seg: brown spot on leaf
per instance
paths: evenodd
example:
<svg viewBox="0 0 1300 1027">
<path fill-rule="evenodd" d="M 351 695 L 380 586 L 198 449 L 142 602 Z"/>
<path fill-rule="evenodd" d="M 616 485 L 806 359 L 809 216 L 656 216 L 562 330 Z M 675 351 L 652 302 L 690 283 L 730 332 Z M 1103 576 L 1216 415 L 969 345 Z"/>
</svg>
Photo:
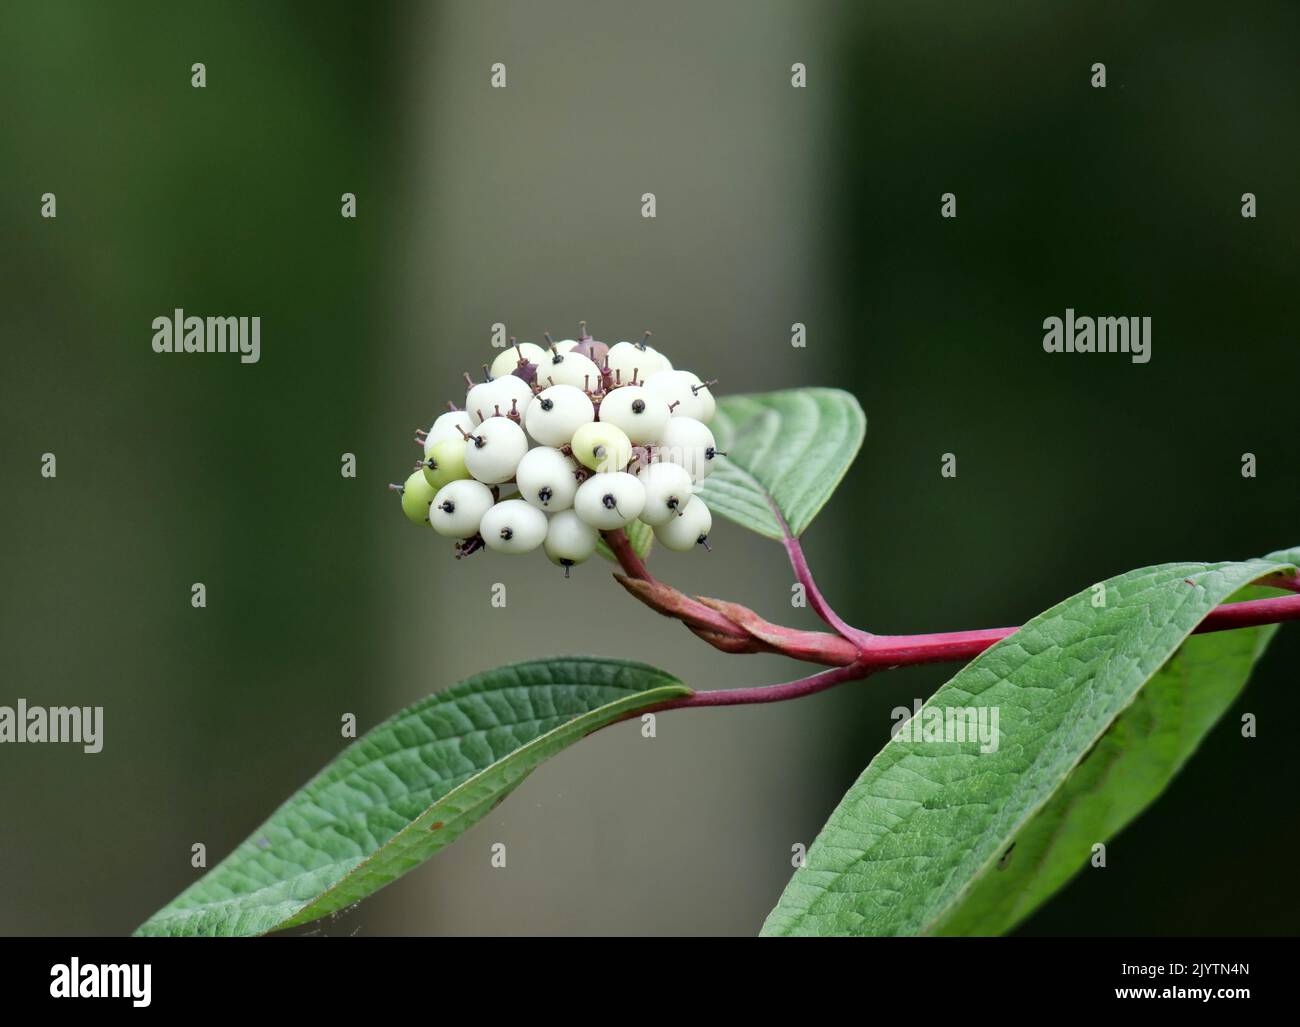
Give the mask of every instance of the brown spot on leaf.
<svg viewBox="0 0 1300 1027">
<path fill-rule="evenodd" d="M 444 826 L 444 821 L 435 821 L 430 825 L 429 830 L 432 831 L 440 829 Z"/>
</svg>

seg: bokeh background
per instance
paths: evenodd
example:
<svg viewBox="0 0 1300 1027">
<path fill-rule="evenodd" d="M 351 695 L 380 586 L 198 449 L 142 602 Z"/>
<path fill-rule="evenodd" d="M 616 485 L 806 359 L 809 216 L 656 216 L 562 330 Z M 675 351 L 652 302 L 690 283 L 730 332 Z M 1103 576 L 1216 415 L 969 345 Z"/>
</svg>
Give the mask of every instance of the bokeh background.
<svg viewBox="0 0 1300 1027">
<path fill-rule="evenodd" d="M 411 431 L 457 394 L 458 373 L 485 360 L 493 322 L 524 338 L 571 335 L 580 317 L 609 341 L 651 330 L 676 362 L 722 378 L 721 392 L 831 383 L 855 392 L 870 418 L 865 451 L 805 541 L 824 588 L 852 623 L 891 633 L 1012 624 L 1114 572 L 1165 560 L 1242 558 L 1300 542 L 1296 427 L 1298 10 L 1292 5 L 828 2 L 95 4 L 23 0 L 0 11 L 1 339 L 0 702 L 105 705 L 106 748 L 92 757 L 71 746 L 0 746 L 0 933 L 125 934 L 194 879 L 189 846 L 203 841 L 214 864 L 340 748 L 339 717 L 352 711 L 364 727 L 468 674 L 516 659 L 572 651 L 646 658 L 701 689 L 786 680 L 796 669 L 777 658 L 721 656 L 626 598 L 596 561 L 565 583 L 542 558 L 453 560 L 448 546 L 405 523 L 385 487 L 412 464 Z M 754 934 L 790 874 L 791 845 L 808 841 L 888 733 L 890 709 L 931 693 L 954 668 L 908 669 L 791 704 L 663 715 L 653 742 L 629 723 L 598 734 L 539 769 L 493 816 L 431 862 L 317 932 L 337 934 Z M 1299 631 L 1284 628 L 1242 699 L 1160 801 L 1111 844 L 1109 868 L 1083 874 L 1021 929 L 1025 934 L 1273 934 L 1294 932 Z M 789 572 L 779 547 L 721 523 L 712 554 L 654 556 L 661 577 L 811 626 L 811 614 L 788 610 Z M 263 317 L 262 362 L 152 353 L 150 320 L 173 309 Z M 1065 309 L 1153 317 L 1153 361 L 1043 354 L 1041 321 Z M 1239 738 L 1241 712 L 1258 715 L 1259 739 Z M 494 841 L 508 844 L 508 870 L 488 866 Z M 359 218 L 340 218 L 341 193 L 357 194 Z M 358 454 L 358 478 L 339 476 L 341 453 Z M 1093 62 L 1107 63 L 1108 88 L 1089 88 Z M 38 215 L 43 192 L 57 194 L 57 220 Z M 193 581 L 208 585 L 207 609 L 190 608 Z M 957 479 L 939 477 L 942 453 L 958 455 Z M 507 609 L 489 607 L 492 583 L 508 585 Z M 958 219 L 938 217 L 946 191 L 957 193 Z M 1245 191 L 1259 196 L 1259 218 L 1239 216 Z M 492 63 L 507 65 L 508 88 L 489 88 Z M 808 88 L 790 88 L 793 62 L 808 65 Z M 1241 478 L 1241 453 L 1257 454 L 1258 478 Z M 805 350 L 788 344 L 793 322 L 809 326 Z M 58 478 L 40 477 L 43 452 L 58 455 Z M 658 218 L 640 218 L 645 191 L 657 193 Z M 207 88 L 190 87 L 193 62 L 207 64 Z"/>
</svg>

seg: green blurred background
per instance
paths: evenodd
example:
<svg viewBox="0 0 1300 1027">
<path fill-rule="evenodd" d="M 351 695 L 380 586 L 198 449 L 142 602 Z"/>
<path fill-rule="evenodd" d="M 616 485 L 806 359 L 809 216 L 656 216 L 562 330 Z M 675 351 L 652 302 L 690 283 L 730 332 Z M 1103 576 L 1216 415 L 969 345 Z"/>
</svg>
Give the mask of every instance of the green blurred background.
<svg viewBox="0 0 1300 1027">
<path fill-rule="evenodd" d="M 852 623 L 891 633 L 1012 624 L 1112 573 L 1165 560 L 1242 558 L 1300 542 L 1294 389 L 1300 12 L 1292 5 L 816 3 L 91 4 L 24 0 L 0 12 L 6 113 L 0 133 L 3 551 L 0 702 L 105 705 L 105 751 L 91 757 L 70 746 L 0 746 L 0 933 L 125 934 L 194 879 L 189 846 L 202 841 L 214 864 L 340 748 L 339 717 L 351 711 L 363 727 L 467 674 L 516 659 L 574 650 L 647 659 L 703 689 L 784 680 L 796 670 L 778 658 L 721 656 L 626 598 L 596 561 L 565 583 L 542 558 L 453 560 L 447 545 L 404 522 L 385 486 L 413 463 L 412 430 L 458 394 L 457 373 L 483 362 L 495 321 L 522 338 L 571 335 L 579 317 L 609 341 L 651 329 L 672 358 L 741 391 L 826 383 L 854 391 L 870 418 L 864 454 L 806 539 L 824 588 Z M 326 933 L 755 933 L 789 875 L 791 845 L 808 841 L 889 731 L 891 708 L 931 694 L 953 668 L 921 668 L 881 677 L 792 704 L 664 715 L 651 742 L 630 723 L 598 734 L 538 770 L 492 817 L 423 867 L 320 930 Z M 1083 872 L 1023 933 L 1292 933 L 1297 905 L 1294 741 L 1300 632 L 1284 628 L 1245 695 L 1162 799 L 1110 845 L 1108 869 Z M 656 554 L 658 573 L 685 588 L 744 599 L 769 616 L 812 626 L 808 612 L 788 610 L 789 574 L 779 547 L 721 523 L 713 554 Z M 1043 354 L 1041 321 L 1065 309 L 1153 317 L 1153 361 Z M 150 320 L 173 310 L 262 316 L 262 362 L 152 353 Z M 490 868 L 489 845 L 507 843 L 509 869 Z M 1258 715 L 1259 739 L 1239 738 L 1243 711 Z M 339 476 L 341 453 L 358 454 L 357 480 Z M 359 218 L 340 218 L 341 193 L 357 194 Z M 1107 89 L 1088 87 L 1093 62 L 1107 63 Z M 492 583 L 508 584 L 508 608 L 489 607 Z M 791 323 L 808 325 L 807 349 L 790 348 Z M 1259 196 L 1259 218 L 1239 217 L 1245 191 Z M 808 64 L 808 88 L 790 88 L 793 62 Z M 42 193 L 57 194 L 58 219 L 40 218 Z M 208 585 L 207 609 L 190 608 L 193 581 Z M 1257 454 L 1259 477 L 1241 478 L 1241 453 Z M 942 453 L 957 454 L 957 479 L 939 477 Z M 940 194 L 952 191 L 959 217 L 939 218 Z M 58 478 L 40 477 L 43 452 L 58 455 Z M 657 193 L 658 218 L 640 218 L 645 191 Z M 508 88 L 488 87 L 496 61 L 507 65 Z M 206 63 L 207 88 L 190 87 L 193 62 Z"/>
</svg>

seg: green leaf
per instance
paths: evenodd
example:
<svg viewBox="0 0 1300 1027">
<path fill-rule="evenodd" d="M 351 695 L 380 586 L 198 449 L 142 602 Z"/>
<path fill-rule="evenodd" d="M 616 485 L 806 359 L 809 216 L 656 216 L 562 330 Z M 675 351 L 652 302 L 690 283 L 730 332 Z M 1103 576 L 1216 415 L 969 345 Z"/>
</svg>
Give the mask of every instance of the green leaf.
<svg viewBox="0 0 1300 1027">
<path fill-rule="evenodd" d="M 936 928 L 935 933 L 950 935 L 995 935 L 1010 930 L 1088 864 L 1093 844 L 1111 839 L 1160 795 L 1242 690 L 1277 628 L 1275 624 L 1238 630 L 1191 636 L 1148 682 L 1046 804 L 1018 834 L 998 870 L 979 877 L 966 897 Z M 1233 600 L 1264 598 L 1277 592 L 1253 586 L 1238 593 Z"/>
<path fill-rule="evenodd" d="M 918 716 L 925 724 L 928 711 L 977 707 L 999 712 L 997 749 L 982 753 L 980 741 L 939 742 L 895 736 L 865 769 L 828 821 L 764 925 L 764 934 L 910 934 L 1003 929 L 1037 905 L 1089 856 L 1092 843 L 1103 841 L 1155 797 L 1237 691 L 1268 634 L 1254 629 L 1217 643 L 1215 635 L 1187 637 L 1209 611 L 1250 583 L 1291 564 L 1290 560 L 1262 560 L 1239 563 L 1165 565 L 1133 571 L 1105 582 L 1105 607 L 1094 607 L 1091 587 L 1042 614 L 974 660 L 936 693 Z M 1000 915 L 987 912 L 1001 885 L 986 882 L 991 875 L 1019 873 L 1028 892 L 1023 905 Z M 1179 716 L 1192 737 L 1175 739 L 1180 724 L 1143 723 L 1145 717 Z M 1194 693 L 1217 705 L 1217 710 L 1177 709 Z M 1152 742 L 1160 752 L 1129 755 L 1123 746 L 1142 747 Z M 1104 779 L 1108 761 L 1121 761 L 1113 784 Z M 1160 670 L 1181 645 L 1184 653 L 1162 676 Z M 1063 834 L 1055 839 L 1038 834 L 1060 824 Z M 1218 671 L 1230 680 L 1208 684 Z"/>
<path fill-rule="evenodd" d="M 726 453 L 698 492 L 712 510 L 765 537 L 782 540 L 782 527 L 772 508 L 778 510 L 795 538 L 802 534 L 833 493 L 862 445 L 867 423 L 858 401 L 851 394 L 837 389 L 809 388 L 759 394 L 725 396 L 717 401 L 717 413 L 711 425 L 718 448 Z"/>
<path fill-rule="evenodd" d="M 653 545 L 654 539 L 653 528 L 639 520 L 634 520 L 623 529 L 635 553 L 643 560 L 647 557 Z M 617 558 L 601 536 L 597 542 L 597 552 L 606 559 L 612 562 L 617 562 Z"/>
<path fill-rule="evenodd" d="M 559 658 L 509 665 L 471 678 L 400 712 L 356 741 L 280 808 L 233 853 L 138 929 L 140 935 L 253 935 L 305 923 L 354 904 L 425 860 L 482 818 L 548 756 L 632 711 L 691 693 L 668 674 L 640 663 L 592 658 Z"/>
</svg>

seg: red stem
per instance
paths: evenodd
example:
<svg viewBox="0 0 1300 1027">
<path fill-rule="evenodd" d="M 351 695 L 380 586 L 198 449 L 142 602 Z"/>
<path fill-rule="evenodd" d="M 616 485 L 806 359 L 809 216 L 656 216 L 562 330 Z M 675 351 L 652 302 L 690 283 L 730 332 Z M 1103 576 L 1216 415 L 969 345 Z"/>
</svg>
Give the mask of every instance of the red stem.
<svg viewBox="0 0 1300 1027">
<path fill-rule="evenodd" d="M 864 653 L 864 662 L 877 669 L 881 668 L 963 660 L 972 658 L 1002 639 L 1011 636 L 1019 628 L 997 628 L 958 632 L 896 636 L 874 636 L 871 646 Z M 1215 608 L 1192 630 L 1193 635 L 1296 620 L 1300 620 L 1300 595 L 1225 604 Z"/>
<path fill-rule="evenodd" d="M 816 585 L 799 541 L 789 533 L 789 528 L 777 513 L 784 534 L 783 543 L 797 579 L 803 586 L 811 607 L 824 622 L 842 636 L 863 648 L 869 646 L 874 637 L 869 633 L 848 624 L 832 609 Z"/>
<path fill-rule="evenodd" d="M 824 622 L 843 637 L 863 648 L 873 636 L 869 633 L 851 626 L 840 617 L 825 599 L 817 586 L 798 538 L 794 536 L 782 513 L 769 496 L 768 505 L 782 532 L 782 542 L 798 582 L 802 584 L 812 609 Z"/>
<path fill-rule="evenodd" d="M 776 685 L 705 691 L 653 707 L 650 711 L 713 706 L 744 705 L 776 702 L 799 698 L 825 690 L 847 681 L 860 680 L 881 669 L 931 663 L 969 660 L 1019 628 L 1000 628 L 910 636 L 874 636 L 874 642 L 859 661 L 847 666 L 835 667 L 804 678 Z M 1218 606 L 1193 630 L 1193 634 L 1214 632 L 1300 619 L 1300 595 L 1248 601 Z"/>
<path fill-rule="evenodd" d="M 770 703 L 798 698 L 825 690 L 844 682 L 866 678 L 874 670 L 861 662 L 847 666 L 831 668 L 803 678 L 781 684 L 695 692 L 688 696 L 667 702 L 651 708 L 650 712 L 671 709 Z M 634 715 L 639 716 L 648 711 L 639 709 Z"/>
<path fill-rule="evenodd" d="M 834 612 L 817 587 L 799 542 L 792 536 L 780 512 L 772 510 L 782 528 L 784 545 L 797 578 L 803 585 L 811 606 L 823 621 L 857 648 L 858 658 L 831 647 L 830 641 L 843 645 L 837 637 L 813 632 L 796 632 L 763 622 L 749 609 L 709 599 L 711 606 L 658 584 L 637 555 L 623 532 L 605 532 L 605 538 L 627 575 L 663 588 L 677 606 L 670 609 L 654 603 L 657 609 L 684 621 L 693 631 L 717 645 L 717 636 L 752 642 L 757 640 L 797 658 L 833 664 L 830 669 L 783 684 L 701 692 L 657 706 L 653 710 L 777 702 L 813 694 L 849 680 L 859 680 L 878 670 L 906 666 L 969 660 L 1020 629 L 1002 628 L 910 635 L 876 635 L 851 627 Z M 1197 634 L 1300 620 L 1300 576 L 1269 581 L 1269 585 L 1298 594 L 1226 604 L 1214 608 L 1191 632 Z M 805 644 L 792 646 L 792 638 Z"/>
</svg>

